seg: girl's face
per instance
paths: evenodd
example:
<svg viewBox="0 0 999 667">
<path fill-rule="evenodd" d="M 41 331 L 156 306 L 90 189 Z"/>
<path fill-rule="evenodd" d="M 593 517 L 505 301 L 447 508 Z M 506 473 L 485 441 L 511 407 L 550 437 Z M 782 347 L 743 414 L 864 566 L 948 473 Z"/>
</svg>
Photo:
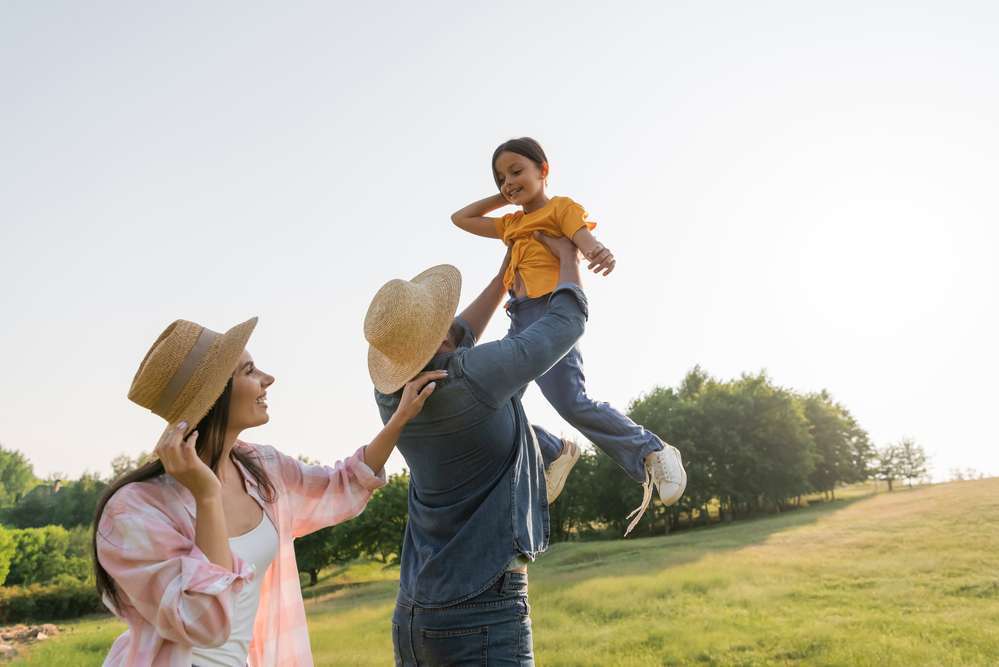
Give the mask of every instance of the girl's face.
<svg viewBox="0 0 999 667">
<path fill-rule="evenodd" d="M 545 179 L 548 171 L 547 163 L 543 163 L 541 168 L 530 159 L 516 153 L 504 151 L 497 156 L 494 167 L 498 177 L 500 191 L 504 198 L 512 204 L 523 206 L 543 192 Z"/>
<path fill-rule="evenodd" d="M 237 365 L 233 378 L 232 392 L 230 401 L 228 430 L 237 432 L 256 426 L 263 425 L 269 421 L 268 408 L 266 401 L 266 390 L 276 379 L 256 367 L 250 354 L 244 350 Z"/>
</svg>

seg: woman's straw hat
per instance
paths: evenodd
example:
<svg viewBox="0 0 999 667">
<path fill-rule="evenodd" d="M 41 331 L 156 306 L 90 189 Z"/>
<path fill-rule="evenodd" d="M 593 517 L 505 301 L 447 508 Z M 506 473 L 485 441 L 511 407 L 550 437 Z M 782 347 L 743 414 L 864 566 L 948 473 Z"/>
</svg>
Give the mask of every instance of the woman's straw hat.
<svg viewBox="0 0 999 667">
<path fill-rule="evenodd" d="M 372 300 L 364 320 L 364 335 L 369 344 L 368 363 L 369 373 L 376 389 L 383 394 L 393 394 L 427 365 L 446 336 L 458 305 L 461 285 L 461 274 L 455 266 L 439 265 L 426 270 L 409 281 L 394 279 L 382 286 Z"/>
<path fill-rule="evenodd" d="M 186 421 L 191 431 L 208 412 L 224 390 L 257 322 L 254 317 L 220 334 L 190 321 L 178 320 L 169 325 L 150 348 L 136 373 L 128 394 L 129 399 L 172 423 Z"/>
</svg>

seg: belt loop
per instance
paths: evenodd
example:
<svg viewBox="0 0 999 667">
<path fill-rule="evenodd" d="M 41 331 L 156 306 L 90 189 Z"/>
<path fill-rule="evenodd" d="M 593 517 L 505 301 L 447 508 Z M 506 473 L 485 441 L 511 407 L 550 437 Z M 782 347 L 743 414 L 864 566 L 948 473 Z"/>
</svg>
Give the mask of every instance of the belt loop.
<svg viewBox="0 0 999 667">
<path fill-rule="evenodd" d="M 510 572 L 505 570 L 497 582 L 496 587 L 496 591 L 501 594 L 505 592 L 505 587 L 509 577 Z"/>
</svg>

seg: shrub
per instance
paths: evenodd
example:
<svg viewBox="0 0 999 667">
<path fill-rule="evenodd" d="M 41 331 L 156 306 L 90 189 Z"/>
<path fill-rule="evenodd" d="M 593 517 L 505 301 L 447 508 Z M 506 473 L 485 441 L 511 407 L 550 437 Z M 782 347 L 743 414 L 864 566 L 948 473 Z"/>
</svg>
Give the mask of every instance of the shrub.
<svg viewBox="0 0 999 667">
<path fill-rule="evenodd" d="M 93 582 L 82 582 L 71 577 L 61 576 L 58 583 L 47 585 L 36 584 L 24 587 L 8 587 L 0 588 L 0 624 L 8 624 L 32 621 L 48 621 L 76 617 L 105 610 L 98 596 Z"/>
</svg>

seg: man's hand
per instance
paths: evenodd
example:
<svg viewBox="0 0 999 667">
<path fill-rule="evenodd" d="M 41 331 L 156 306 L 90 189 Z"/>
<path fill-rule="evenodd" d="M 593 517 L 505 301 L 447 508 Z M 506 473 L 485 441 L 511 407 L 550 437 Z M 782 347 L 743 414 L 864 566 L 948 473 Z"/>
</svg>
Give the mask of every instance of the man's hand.
<svg viewBox="0 0 999 667">
<path fill-rule="evenodd" d="M 534 232 L 534 238 L 544 244 L 549 251 L 561 261 L 568 259 L 573 260 L 578 258 L 578 250 L 575 244 L 569 239 L 564 236 L 550 236 L 541 232 Z"/>
</svg>

